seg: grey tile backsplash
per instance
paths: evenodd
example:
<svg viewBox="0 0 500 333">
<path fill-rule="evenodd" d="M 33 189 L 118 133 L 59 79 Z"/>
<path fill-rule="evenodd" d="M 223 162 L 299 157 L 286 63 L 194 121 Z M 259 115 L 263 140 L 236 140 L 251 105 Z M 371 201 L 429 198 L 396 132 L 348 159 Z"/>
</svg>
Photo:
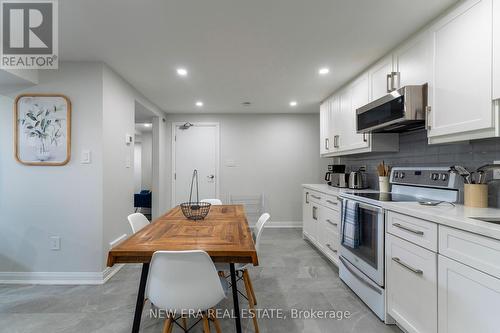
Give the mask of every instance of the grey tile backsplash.
<svg viewBox="0 0 500 333">
<path fill-rule="evenodd" d="M 400 147 L 399 152 L 389 153 L 377 153 L 363 154 L 341 157 L 339 163 L 347 165 L 348 171 L 359 168 L 361 166 L 366 166 L 366 176 L 369 187 L 378 189 L 378 177 L 376 171 L 376 166 L 383 160 L 391 166 L 450 166 L 456 164 L 464 165 L 468 170 L 473 170 L 485 164 L 491 163 L 496 160 L 500 160 L 500 138 L 495 138 L 450 144 L 434 145 L 428 145 L 427 142 L 426 130 L 419 131 L 400 134 Z M 489 184 L 489 197 L 490 205 L 496 207 L 500 207 L 500 180 L 492 180 L 491 172 L 488 176 Z"/>
</svg>

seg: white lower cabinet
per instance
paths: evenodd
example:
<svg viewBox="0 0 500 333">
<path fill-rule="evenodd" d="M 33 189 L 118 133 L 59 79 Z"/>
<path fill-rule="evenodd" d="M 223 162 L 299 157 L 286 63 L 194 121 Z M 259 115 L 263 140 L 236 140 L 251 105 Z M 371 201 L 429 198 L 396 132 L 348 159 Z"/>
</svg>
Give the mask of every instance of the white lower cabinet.
<svg viewBox="0 0 500 333">
<path fill-rule="evenodd" d="M 303 236 L 307 239 L 329 259 L 338 266 L 339 254 L 339 239 L 340 215 L 337 202 L 339 201 L 336 196 L 320 193 L 306 188 L 303 191 Z"/>
<path fill-rule="evenodd" d="M 386 241 L 386 261 L 387 277 L 386 286 L 388 314 L 394 318 L 402 328 L 411 333 L 437 333 L 437 289 L 436 285 L 437 277 L 437 254 L 428 250 L 392 235 L 387 234 Z"/>
<path fill-rule="evenodd" d="M 438 292 L 439 333 L 468 333 L 472 332 L 489 333 L 495 333 L 500 331 L 500 319 L 499 315 L 500 303 L 500 280 L 492 276 L 448 258 L 439 255 L 438 268 L 438 274 L 439 294 Z"/>
</svg>

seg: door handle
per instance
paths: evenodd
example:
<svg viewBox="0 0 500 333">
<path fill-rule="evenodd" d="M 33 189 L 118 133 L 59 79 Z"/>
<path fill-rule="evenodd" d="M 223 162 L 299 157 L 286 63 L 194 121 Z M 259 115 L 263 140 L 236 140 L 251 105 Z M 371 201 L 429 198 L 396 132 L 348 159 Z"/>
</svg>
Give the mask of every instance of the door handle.
<svg viewBox="0 0 500 333">
<path fill-rule="evenodd" d="M 413 229 L 402 225 L 398 223 L 393 223 L 392 225 L 403 230 L 419 235 L 424 235 L 424 232 L 419 230 Z"/>
<path fill-rule="evenodd" d="M 411 266 L 403 262 L 400 258 L 396 257 L 392 257 L 392 260 L 400 265 L 418 275 L 423 275 L 423 271 L 419 269 L 414 268 Z"/>
<path fill-rule="evenodd" d="M 386 87 L 387 93 L 390 93 L 392 88 L 392 73 L 388 74 L 387 73 L 386 80 Z"/>
</svg>

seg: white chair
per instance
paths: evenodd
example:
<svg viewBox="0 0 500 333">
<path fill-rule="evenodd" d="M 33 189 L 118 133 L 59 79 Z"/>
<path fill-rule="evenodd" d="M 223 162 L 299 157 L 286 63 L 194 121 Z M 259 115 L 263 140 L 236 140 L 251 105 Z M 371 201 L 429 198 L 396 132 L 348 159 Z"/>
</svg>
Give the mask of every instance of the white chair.
<svg viewBox="0 0 500 333">
<path fill-rule="evenodd" d="M 133 233 L 137 232 L 146 226 L 150 223 L 149 221 L 143 214 L 139 213 L 133 213 L 128 216 L 128 220 L 131 227 Z"/>
<path fill-rule="evenodd" d="M 191 311 L 203 311 L 202 317 L 205 333 L 211 332 L 209 322 L 213 322 L 217 332 L 220 332 L 220 325 L 213 311 L 209 311 L 226 297 L 227 283 L 220 278 L 210 257 L 206 252 L 199 250 L 191 251 L 158 251 L 153 254 L 150 265 L 150 270 L 146 288 L 146 296 L 152 304 L 168 314 L 164 326 L 163 332 L 171 332 L 175 321 L 180 318 L 174 318 L 175 314 L 187 314 Z M 184 329 L 187 329 L 186 322 L 182 316 Z"/>
<path fill-rule="evenodd" d="M 212 205 L 222 205 L 222 201 L 219 199 L 202 199 L 201 202 L 210 203 Z"/>
<path fill-rule="evenodd" d="M 255 312 L 255 306 L 257 302 L 253 287 L 248 271 L 248 269 L 252 264 L 240 264 L 235 267 L 237 273 L 242 274 L 238 281 L 243 279 L 245 287 L 246 293 L 246 297 L 248 301 L 250 309 Z M 271 214 L 265 213 L 260 216 L 254 228 L 254 240 L 257 253 L 259 253 L 261 238 L 265 225 L 269 220 Z M 259 329 L 257 320 L 257 316 L 253 315 L 253 320 L 255 331 L 255 333 L 259 333 Z M 221 264 L 216 265 L 219 270 L 227 271 L 228 267 Z M 240 294 L 242 292 L 238 291 Z"/>
</svg>

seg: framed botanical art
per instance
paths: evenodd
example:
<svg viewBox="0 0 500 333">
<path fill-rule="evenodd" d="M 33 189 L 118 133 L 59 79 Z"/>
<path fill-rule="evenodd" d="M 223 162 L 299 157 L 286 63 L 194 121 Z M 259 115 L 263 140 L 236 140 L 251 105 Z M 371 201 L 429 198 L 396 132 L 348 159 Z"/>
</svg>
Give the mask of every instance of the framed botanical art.
<svg viewBox="0 0 500 333">
<path fill-rule="evenodd" d="M 66 96 L 57 94 L 23 94 L 16 97 L 14 108 L 14 143 L 15 157 L 18 162 L 27 165 L 52 166 L 61 166 L 66 164 L 70 161 L 71 145 L 71 105 L 70 101 Z"/>
</svg>

